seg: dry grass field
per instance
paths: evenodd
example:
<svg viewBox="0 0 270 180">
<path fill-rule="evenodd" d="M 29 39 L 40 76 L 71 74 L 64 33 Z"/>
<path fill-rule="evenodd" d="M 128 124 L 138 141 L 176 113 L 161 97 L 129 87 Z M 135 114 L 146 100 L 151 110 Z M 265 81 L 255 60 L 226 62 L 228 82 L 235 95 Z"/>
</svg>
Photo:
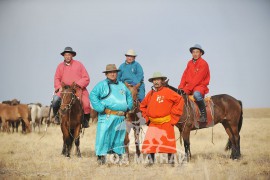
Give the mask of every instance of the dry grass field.
<svg viewBox="0 0 270 180">
<path fill-rule="evenodd" d="M 134 158 L 134 148 L 131 148 L 132 155 L 130 159 L 130 164 L 121 166 L 113 164 L 98 166 L 96 160 L 94 149 L 96 125 L 91 123 L 91 127 L 86 130 L 81 140 L 81 146 L 82 158 L 77 158 L 73 152 L 71 158 L 64 157 L 60 154 L 62 149 L 62 134 L 59 126 L 49 127 L 46 135 L 42 138 L 43 133 L 33 132 L 25 135 L 20 133 L 0 133 L 0 179 L 98 179 L 196 179 L 270 179 L 270 109 L 244 109 L 244 119 L 241 134 L 241 147 L 242 159 L 234 161 L 229 159 L 230 153 L 223 151 L 228 137 L 221 124 L 217 125 L 213 128 L 204 129 L 191 133 L 191 148 L 192 158 L 189 163 L 176 164 L 174 168 L 167 164 L 159 162 L 151 167 L 147 167 L 142 163 L 135 163 Z M 184 150 L 178 140 L 177 145 L 180 152 Z M 176 136 L 179 137 L 178 129 L 175 129 Z M 214 143 L 212 145 L 212 129 Z M 147 127 L 143 127 L 145 132 Z"/>
</svg>

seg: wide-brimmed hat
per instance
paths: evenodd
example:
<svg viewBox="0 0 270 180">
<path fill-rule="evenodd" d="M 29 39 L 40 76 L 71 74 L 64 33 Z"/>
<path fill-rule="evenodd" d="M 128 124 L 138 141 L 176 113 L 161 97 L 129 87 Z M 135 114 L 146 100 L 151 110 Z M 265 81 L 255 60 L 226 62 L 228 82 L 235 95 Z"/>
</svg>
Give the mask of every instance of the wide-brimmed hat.
<svg viewBox="0 0 270 180">
<path fill-rule="evenodd" d="M 194 46 L 190 48 L 190 50 L 191 54 L 194 49 L 198 49 L 202 52 L 202 56 L 204 54 L 204 50 L 202 48 L 199 44 L 195 44 Z"/>
<path fill-rule="evenodd" d="M 76 52 L 74 51 L 73 50 L 71 47 L 66 47 L 62 53 L 61 54 L 63 57 L 65 53 L 70 53 L 74 55 L 72 56 L 76 56 Z"/>
<path fill-rule="evenodd" d="M 134 50 L 132 49 L 130 49 L 130 51 L 129 49 L 125 55 L 126 56 L 131 56 L 136 57 L 137 56 Z"/>
<path fill-rule="evenodd" d="M 105 73 L 115 71 L 119 72 L 120 70 L 117 69 L 115 64 L 110 64 L 106 65 L 106 70 L 102 72 Z"/>
<path fill-rule="evenodd" d="M 153 82 L 154 79 L 160 78 L 164 80 L 168 79 L 167 78 L 167 77 L 162 75 L 161 72 L 154 72 L 152 78 L 149 78 L 148 80 L 149 82 Z"/>
</svg>

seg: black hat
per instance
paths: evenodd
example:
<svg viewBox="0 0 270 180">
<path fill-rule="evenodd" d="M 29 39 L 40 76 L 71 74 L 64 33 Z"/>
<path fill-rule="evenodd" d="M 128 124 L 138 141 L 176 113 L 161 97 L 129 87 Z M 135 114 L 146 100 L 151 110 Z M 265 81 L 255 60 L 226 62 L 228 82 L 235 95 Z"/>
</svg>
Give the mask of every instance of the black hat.
<svg viewBox="0 0 270 180">
<path fill-rule="evenodd" d="M 76 56 L 76 52 L 74 51 L 73 50 L 71 47 L 66 47 L 62 53 L 61 54 L 63 57 L 65 53 L 70 53 L 74 55 L 72 56 Z"/>
</svg>

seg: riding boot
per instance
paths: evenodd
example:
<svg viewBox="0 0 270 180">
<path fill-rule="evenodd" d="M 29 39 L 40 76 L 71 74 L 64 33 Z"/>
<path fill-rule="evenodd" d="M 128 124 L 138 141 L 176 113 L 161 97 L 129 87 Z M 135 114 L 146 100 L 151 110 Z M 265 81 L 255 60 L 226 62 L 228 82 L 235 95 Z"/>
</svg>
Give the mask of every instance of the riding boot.
<svg viewBox="0 0 270 180">
<path fill-rule="evenodd" d="M 61 101 L 60 97 L 59 97 L 55 95 L 53 98 L 52 104 L 53 112 L 53 116 L 55 119 L 55 124 L 59 124 L 58 125 L 60 124 L 59 114 L 58 112 L 60 108 Z"/>
<path fill-rule="evenodd" d="M 105 156 L 104 155 L 100 155 L 99 157 L 98 155 L 97 161 L 99 165 L 104 165 L 106 161 Z"/>
<path fill-rule="evenodd" d="M 173 165 L 175 163 L 174 160 L 174 154 L 170 153 L 168 153 L 168 163 Z"/>
<path fill-rule="evenodd" d="M 201 113 L 200 112 L 200 117 L 199 122 L 206 123 L 207 121 L 207 117 L 206 108 L 204 100 L 200 100 L 202 101 L 195 101 L 199 108 Z"/>
<path fill-rule="evenodd" d="M 90 114 L 84 114 L 83 120 L 82 123 L 82 127 L 85 128 L 89 128 L 89 124 Z"/>
</svg>

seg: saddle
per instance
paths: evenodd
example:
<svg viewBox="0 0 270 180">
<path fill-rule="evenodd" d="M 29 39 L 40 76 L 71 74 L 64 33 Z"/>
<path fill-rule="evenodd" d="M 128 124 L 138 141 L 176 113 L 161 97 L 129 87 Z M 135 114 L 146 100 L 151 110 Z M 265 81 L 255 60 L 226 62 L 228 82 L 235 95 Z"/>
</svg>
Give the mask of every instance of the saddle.
<svg viewBox="0 0 270 180">
<path fill-rule="evenodd" d="M 207 123 L 202 123 L 198 121 L 200 117 L 200 110 L 198 106 L 195 102 L 193 95 L 190 95 L 189 97 L 189 101 L 191 105 L 191 110 L 193 111 L 194 115 L 194 119 L 193 121 L 194 125 L 197 129 L 206 128 L 214 126 L 214 120 L 213 122 L 214 116 L 214 104 L 211 98 L 211 96 L 209 97 L 204 98 L 205 106 L 206 104 L 207 119 Z"/>
</svg>

